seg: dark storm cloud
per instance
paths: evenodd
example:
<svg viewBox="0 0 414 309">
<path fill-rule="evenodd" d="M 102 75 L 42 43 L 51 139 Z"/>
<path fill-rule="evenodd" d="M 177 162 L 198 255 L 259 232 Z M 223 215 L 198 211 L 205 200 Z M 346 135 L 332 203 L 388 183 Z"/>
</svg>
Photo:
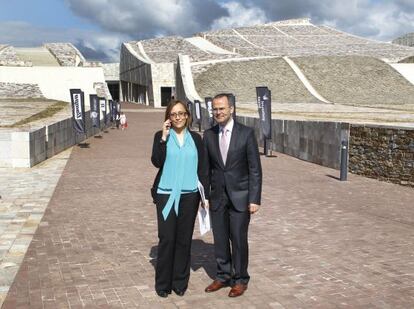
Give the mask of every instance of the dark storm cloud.
<svg viewBox="0 0 414 309">
<path fill-rule="evenodd" d="M 188 36 L 195 32 L 207 29 L 215 19 L 223 16 L 227 16 L 227 10 L 213 0 L 178 0 L 174 1 L 146 0 L 133 1 L 127 0 L 110 1 L 94 0 L 67 0 L 66 2 L 74 13 L 95 23 L 106 30 L 127 34 L 136 38 L 146 38 L 161 35 L 181 35 Z"/>
</svg>

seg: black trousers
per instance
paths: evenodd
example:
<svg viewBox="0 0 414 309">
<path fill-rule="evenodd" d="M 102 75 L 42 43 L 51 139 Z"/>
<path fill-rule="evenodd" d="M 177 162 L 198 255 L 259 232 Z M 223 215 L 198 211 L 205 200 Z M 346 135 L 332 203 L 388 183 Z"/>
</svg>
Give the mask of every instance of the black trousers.
<svg viewBox="0 0 414 309">
<path fill-rule="evenodd" d="M 210 212 L 212 224 L 214 240 L 215 256 L 217 264 L 217 272 L 216 279 L 222 282 L 228 283 L 232 285 L 237 284 L 248 284 L 250 277 L 247 270 L 248 266 L 248 228 L 250 220 L 250 213 L 247 209 L 243 212 L 237 211 L 228 197 L 227 193 L 224 192 L 221 203 L 216 210 Z"/>
<path fill-rule="evenodd" d="M 156 202 L 158 226 L 158 239 L 159 237 L 155 282 L 155 289 L 158 291 L 165 291 L 169 292 L 173 288 L 183 290 L 187 289 L 190 274 L 191 254 L 191 245 L 195 220 L 197 213 L 200 199 L 200 195 L 197 191 L 196 193 L 181 194 L 178 216 L 177 216 L 173 207 L 166 220 L 162 217 L 162 211 L 170 195 L 157 194 Z"/>
</svg>

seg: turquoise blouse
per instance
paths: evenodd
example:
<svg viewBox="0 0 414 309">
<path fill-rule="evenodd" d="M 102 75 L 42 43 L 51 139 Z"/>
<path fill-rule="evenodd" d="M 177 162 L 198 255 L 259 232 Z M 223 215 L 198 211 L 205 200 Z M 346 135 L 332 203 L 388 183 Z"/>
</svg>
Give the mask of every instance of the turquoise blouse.
<svg viewBox="0 0 414 309">
<path fill-rule="evenodd" d="M 177 216 L 181 194 L 189 193 L 198 191 L 198 177 L 197 173 L 198 161 L 198 154 L 196 146 L 190 133 L 186 128 L 184 135 L 184 142 L 181 147 L 174 129 L 171 129 L 166 145 L 167 147 L 166 157 L 157 191 L 158 194 L 171 194 L 162 212 L 164 220 L 166 220 L 173 206 Z"/>
</svg>

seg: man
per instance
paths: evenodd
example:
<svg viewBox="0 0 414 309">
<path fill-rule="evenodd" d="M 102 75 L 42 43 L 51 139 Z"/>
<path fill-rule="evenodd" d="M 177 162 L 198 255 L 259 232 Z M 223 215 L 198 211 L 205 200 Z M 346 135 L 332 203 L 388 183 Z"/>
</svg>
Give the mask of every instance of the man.
<svg viewBox="0 0 414 309">
<path fill-rule="evenodd" d="M 211 191 L 209 195 L 209 201 L 214 240 L 215 254 L 217 265 L 217 273 L 216 278 L 204 291 L 213 292 L 227 286 L 232 286 L 228 297 L 236 297 L 242 295 L 247 288 L 250 276 L 247 271 L 248 265 L 248 227 L 250 220 L 250 215 L 258 211 L 261 198 L 262 174 L 260 159 L 257 142 L 252 128 L 247 127 L 233 120 L 232 115 L 234 108 L 231 104 L 226 94 L 220 94 L 214 97 L 212 104 L 213 116 L 218 124 L 204 133 L 204 142 L 207 151 L 210 173 L 210 183 Z"/>
</svg>

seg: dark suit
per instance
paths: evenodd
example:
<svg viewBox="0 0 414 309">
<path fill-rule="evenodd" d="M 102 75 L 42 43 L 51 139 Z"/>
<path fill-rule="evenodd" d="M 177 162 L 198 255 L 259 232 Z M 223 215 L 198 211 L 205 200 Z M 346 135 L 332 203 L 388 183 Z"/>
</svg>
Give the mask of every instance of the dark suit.
<svg viewBox="0 0 414 309">
<path fill-rule="evenodd" d="M 217 264 L 217 279 L 223 282 L 248 284 L 249 278 L 247 270 L 248 262 L 248 227 L 250 220 L 250 213 L 248 207 L 249 203 L 260 204 L 261 198 L 262 174 L 259 152 L 253 129 L 236 122 L 234 122 L 230 143 L 228 150 L 226 164 L 223 163 L 219 147 L 219 125 L 215 126 L 204 133 L 204 143 L 207 150 L 210 173 L 210 190 L 209 197 L 214 239 L 215 253 Z"/>
</svg>

